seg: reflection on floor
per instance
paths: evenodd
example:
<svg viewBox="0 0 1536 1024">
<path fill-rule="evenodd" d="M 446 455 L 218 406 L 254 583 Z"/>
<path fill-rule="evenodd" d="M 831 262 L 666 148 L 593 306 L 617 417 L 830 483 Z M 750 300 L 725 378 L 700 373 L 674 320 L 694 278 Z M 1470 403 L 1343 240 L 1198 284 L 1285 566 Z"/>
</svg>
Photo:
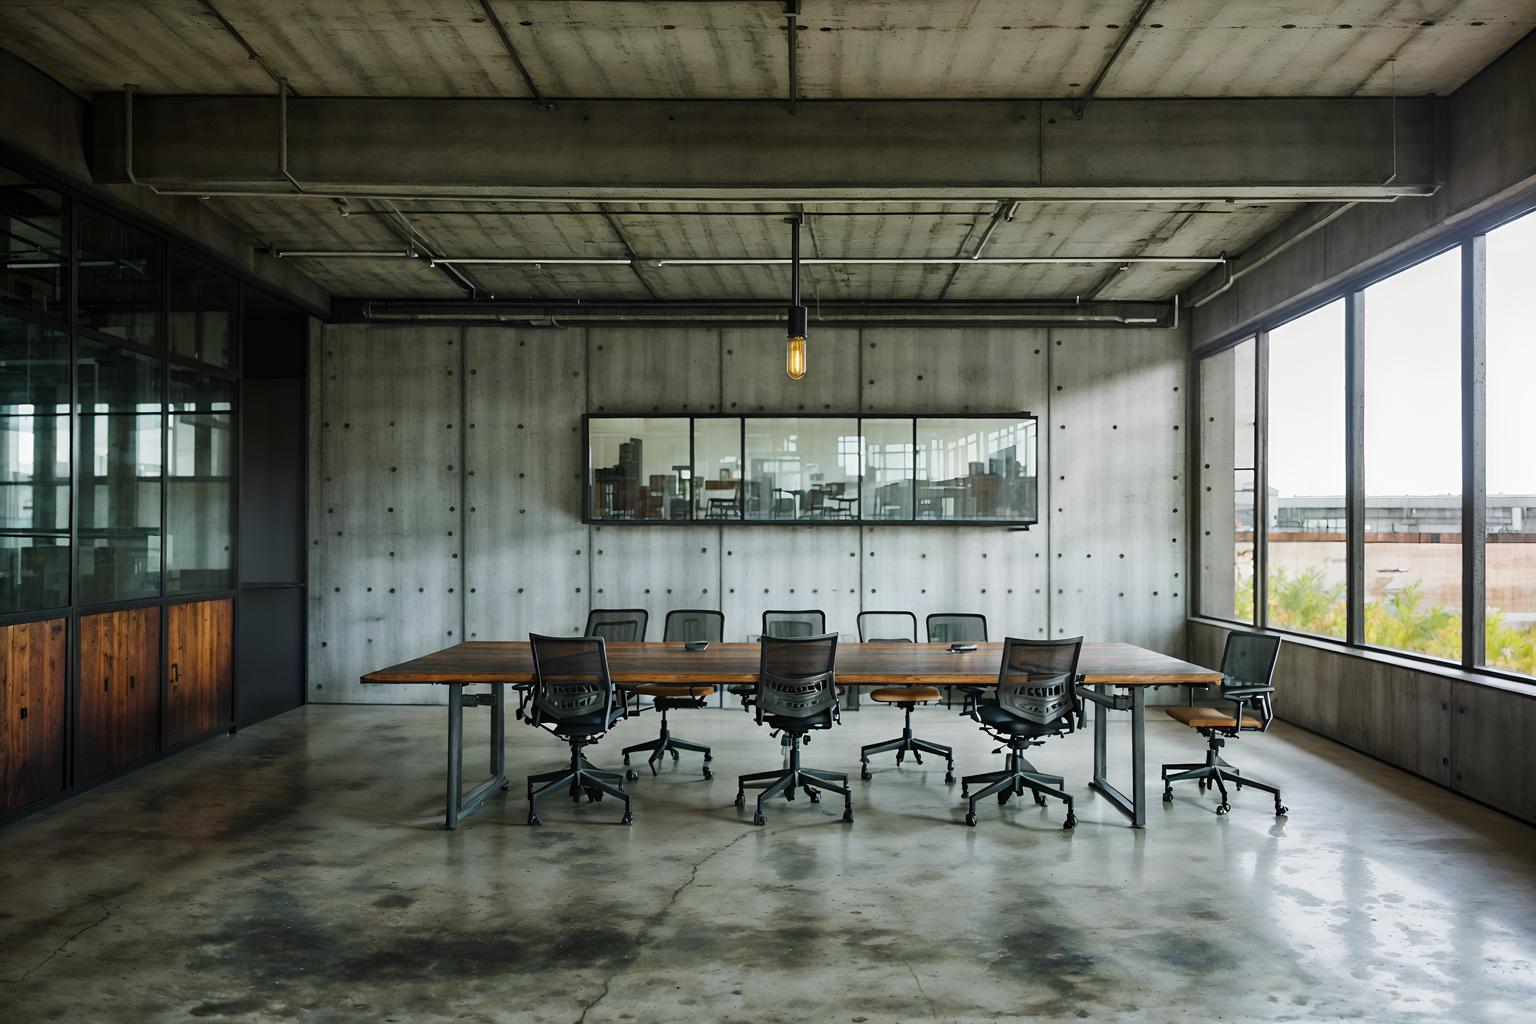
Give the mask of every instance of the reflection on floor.
<svg viewBox="0 0 1536 1024">
<path fill-rule="evenodd" d="M 0 832 L 0 1021 L 747 1021 L 1254 1020 L 1516 1021 L 1536 1006 L 1536 835 L 1527 827 L 1332 743 L 1284 726 L 1229 747 L 1230 759 L 1255 776 L 1282 783 L 1291 817 L 1277 820 L 1264 794 L 1238 793 L 1228 817 L 1190 786 L 1152 809 L 1149 829 L 1139 833 L 1085 787 L 1091 748 L 1084 733 L 1038 751 L 1037 766 L 1067 776 L 1081 825 L 1063 833 L 1059 804 L 987 806 L 973 830 L 940 766 L 877 764 L 872 782 L 856 783 L 855 823 L 840 823 L 840 800 L 775 802 L 762 829 L 732 807 L 736 774 L 778 766 L 778 743 L 735 710 L 673 715 L 677 734 L 715 744 L 714 781 L 702 780 L 695 756 L 633 782 L 635 825 L 619 826 L 619 806 L 548 799 L 542 829 L 525 828 L 521 776 L 559 766 L 565 749 L 553 739 L 510 721 L 512 789 L 451 834 L 440 830 L 444 735 L 442 709 L 313 706 L 198 748 Z M 868 707 L 810 745 L 806 764 L 856 773 L 858 745 L 897 734 L 900 715 Z M 929 708 L 916 716 L 917 733 L 954 746 L 961 774 L 995 767 L 990 742 L 951 713 Z M 1162 722 L 1151 727 L 1149 764 L 1200 758 L 1199 737 Z M 593 760 L 614 768 L 619 747 L 651 736 L 656 720 L 623 723 Z M 469 730 L 483 736 L 484 714 L 471 711 Z"/>
</svg>

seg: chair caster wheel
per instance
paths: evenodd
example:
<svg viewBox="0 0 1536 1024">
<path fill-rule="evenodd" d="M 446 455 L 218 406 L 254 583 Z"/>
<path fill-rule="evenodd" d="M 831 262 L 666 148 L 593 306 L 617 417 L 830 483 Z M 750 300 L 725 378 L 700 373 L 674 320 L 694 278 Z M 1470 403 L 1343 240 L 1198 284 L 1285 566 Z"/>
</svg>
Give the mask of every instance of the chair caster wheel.
<svg viewBox="0 0 1536 1024">
<path fill-rule="evenodd" d="M 535 814 L 530 812 L 527 819 L 527 825 L 531 827 L 540 826 L 542 823 L 540 818 Z"/>
<path fill-rule="evenodd" d="M 967 813 L 964 819 L 966 824 L 971 827 L 976 827 L 977 823 L 977 816 L 973 813 Z"/>
<path fill-rule="evenodd" d="M 756 826 L 763 826 L 766 822 L 765 816 L 760 813 L 754 815 L 752 823 Z"/>
<path fill-rule="evenodd" d="M 705 753 L 702 760 L 706 763 L 712 762 L 712 753 Z"/>
<path fill-rule="evenodd" d="M 621 824 L 628 826 L 633 824 L 633 814 L 627 810 L 621 819 Z"/>
<path fill-rule="evenodd" d="M 921 765 L 923 764 L 922 756 L 918 753 L 914 752 L 912 755 L 916 764 Z"/>
<path fill-rule="evenodd" d="M 631 755 L 625 754 L 623 758 L 623 763 L 626 767 L 630 765 L 631 761 L 630 756 Z"/>
<path fill-rule="evenodd" d="M 739 791 L 734 803 L 735 807 L 739 810 L 744 809 L 744 794 Z"/>
<path fill-rule="evenodd" d="M 1046 802 L 1046 798 L 1040 793 L 1036 792 L 1034 795 L 1034 802 L 1039 806 L 1045 806 Z"/>
<path fill-rule="evenodd" d="M 713 775 L 711 771 L 707 765 L 702 768 L 703 777 L 706 779 L 712 779 Z"/>
<path fill-rule="evenodd" d="M 968 798 L 968 787 L 962 784 L 962 788 L 961 795 L 962 799 Z"/>
<path fill-rule="evenodd" d="M 633 769 L 625 771 L 625 778 L 629 781 L 636 781 L 639 777 L 637 772 Z"/>
<path fill-rule="evenodd" d="M 860 777 L 862 781 L 868 781 L 872 779 L 872 775 L 866 766 L 862 766 L 860 772 Z"/>
<path fill-rule="evenodd" d="M 1277 805 L 1275 811 L 1276 816 L 1288 816 L 1288 807 L 1283 805 Z"/>
<path fill-rule="evenodd" d="M 1217 806 L 1216 813 L 1218 815 L 1226 815 L 1230 810 L 1230 804 L 1225 802 Z"/>
<path fill-rule="evenodd" d="M 1165 789 L 1162 795 L 1162 799 L 1164 803 L 1171 803 L 1173 800 L 1173 794 L 1171 788 L 1165 788 Z"/>
<path fill-rule="evenodd" d="M 851 808 L 846 808 L 841 820 L 845 823 L 852 823 L 854 819 Z"/>
<path fill-rule="evenodd" d="M 784 796 L 787 801 L 793 801 L 795 797 L 794 787 L 791 786 L 785 789 Z"/>
<path fill-rule="evenodd" d="M 899 768 L 903 764 L 904 754 L 898 751 L 896 758 L 896 764 Z"/>
<path fill-rule="evenodd" d="M 807 790 L 807 796 L 811 803 L 816 804 L 821 801 L 821 796 L 816 790 Z"/>
<path fill-rule="evenodd" d="M 1233 781 L 1237 790 L 1240 791 L 1242 790 L 1243 786 L 1242 782 L 1240 778 L 1235 778 L 1231 781 Z"/>
<path fill-rule="evenodd" d="M 601 801 L 604 795 L 600 790 L 588 790 L 586 794 L 589 802 L 595 803 Z"/>
<path fill-rule="evenodd" d="M 1069 813 L 1063 824 L 1063 830 L 1074 830 L 1078 823 L 1075 814 Z"/>
<path fill-rule="evenodd" d="M 946 785 L 951 785 L 955 783 L 955 777 L 952 771 L 946 773 L 944 781 Z"/>
</svg>

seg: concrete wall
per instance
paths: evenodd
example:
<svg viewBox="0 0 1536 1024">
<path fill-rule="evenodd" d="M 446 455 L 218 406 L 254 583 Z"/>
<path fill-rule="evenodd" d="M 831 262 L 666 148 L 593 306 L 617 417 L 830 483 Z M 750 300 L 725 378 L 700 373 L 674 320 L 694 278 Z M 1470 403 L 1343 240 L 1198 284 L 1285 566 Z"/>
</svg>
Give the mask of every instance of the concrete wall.
<svg viewBox="0 0 1536 1024">
<path fill-rule="evenodd" d="M 1327 645 L 1297 640 L 1283 645 L 1275 676 L 1277 717 L 1328 737 L 1525 820 L 1536 823 L 1536 746 L 1529 741 L 1536 727 L 1536 692 L 1516 686 L 1492 686 L 1453 670 L 1433 671 L 1418 667 L 1406 659 L 1365 656 Z M 1218 665 L 1228 629 L 1212 623 L 1189 623 L 1189 655 L 1197 663 Z"/>
<path fill-rule="evenodd" d="M 755 633 L 764 607 L 822 607 L 832 629 L 852 635 L 860 608 L 985 612 L 994 636 L 1117 638 L 1179 655 L 1183 651 L 1188 537 L 1183 514 L 1187 337 L 1179 331 L 1110 329 L 822 328 L 812 334 L 810 375 L 797 384 L 782 373 L 782 341 L 771 329 L 607 328 L 558 330 L 503 327 L 332 325 L 312 352 L 310 699 L 319 702 L 433 702 L 437 690 L 359 686 L 361 673 L 467 639 L 522 638 L 530 631 L 578 634 L 590 607 L 646 606 L 656 638 L 670 608 L 711 607 L 725 611 L 728 640 Z M 998 412 L 1023 408 L 1041 417 L 1041 524 L 1025 532 L 985 527 L 601 527 L 582 524 L 582 412 Z"/>
<path fill-rule="evenodd" d="M 1329 292 L 1347 279 L 1388 263 L 1449 230 L 1513 203 L 1536 199 L 1536 34 L 1526 38 L 1448 98 L 1442 160 L 1444 184 L 1432 198 L 1357 205 L 1244 276 L 1218 297 L 1191 311 L 1191 342 L 1197 349 L 1247 327 L 1284 306 Z M 1264 252 L 1317 217 L 1317 210 L 1304 210 L 1251 249 Z M 1195 297 L 1215 287 L 1223 272 L 1215 272 L 1190 290 Z M 1239 273 L 1244 269 L 1246 254 L 1235 263 Z"/>
</svg>

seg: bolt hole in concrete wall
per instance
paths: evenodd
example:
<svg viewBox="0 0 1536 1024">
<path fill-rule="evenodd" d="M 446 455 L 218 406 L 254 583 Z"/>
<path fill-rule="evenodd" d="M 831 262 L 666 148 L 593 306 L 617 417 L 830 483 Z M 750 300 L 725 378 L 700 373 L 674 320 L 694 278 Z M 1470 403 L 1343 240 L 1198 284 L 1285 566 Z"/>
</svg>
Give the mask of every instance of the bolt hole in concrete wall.
<svg viewBox="0 0 1536 1024">
<path fill-rule="evenodd" d="M 855 616 L 863 608 L 983 612 L 993 636 L 1119 639 L 1182 656 L 1185 630 L 1184 395 L 1188 341 L 1184 331 L 1138 329 L 950 328 L 819 328 L 812 334 L 810 374 L 798 383 L 783 374 L 782 340 L 769 328 L 599 328 L 559 330 L 482 327 L 332 325 L 311 352 L 311 508 L 310 701 L 414 704 L 442 700 L 437 688 L 360 687 L 360 674 L 464 640 L 523 639 L 530 631 L 579 634 L 590 607 L 646 607 L 657 640 L 666 610 L 687 607 L 721 608 L 731 641 L 756 633 L 763 608 L 821 606 L 831 628 L 856 638 Z M 1040 417 L 1040 523 L 1026 532 L 984 527 L 602 527 L 582 523 L 581 413 L 731 409 L 790 413 L 799 409 L 876 413 L 1031 412 Z"/>
</svg>

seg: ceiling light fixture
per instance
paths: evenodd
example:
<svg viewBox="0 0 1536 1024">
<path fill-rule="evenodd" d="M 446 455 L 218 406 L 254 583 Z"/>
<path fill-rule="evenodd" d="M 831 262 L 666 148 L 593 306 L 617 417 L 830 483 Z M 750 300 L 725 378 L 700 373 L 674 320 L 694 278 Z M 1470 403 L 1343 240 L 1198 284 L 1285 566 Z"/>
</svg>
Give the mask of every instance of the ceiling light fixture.
<svg viewBox="0 0 1536 1024">
<path fill-rule="evenodd" d="M 804 377 L 807 369 L 807 308 L 801 304 L 800 279 L 800 228 L 804 214 L 798 213 L 788 221 L 792 226 L 792 283 L 791 304 L 788 310 L 786 352 L 786 373 L 792 379 L 798 381 Z"/>
</svg>

